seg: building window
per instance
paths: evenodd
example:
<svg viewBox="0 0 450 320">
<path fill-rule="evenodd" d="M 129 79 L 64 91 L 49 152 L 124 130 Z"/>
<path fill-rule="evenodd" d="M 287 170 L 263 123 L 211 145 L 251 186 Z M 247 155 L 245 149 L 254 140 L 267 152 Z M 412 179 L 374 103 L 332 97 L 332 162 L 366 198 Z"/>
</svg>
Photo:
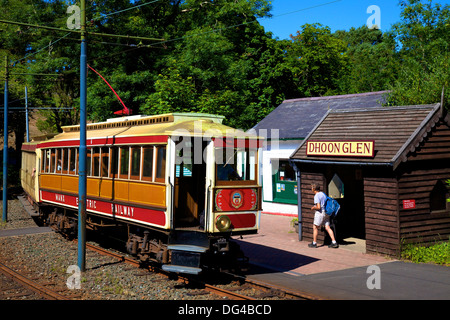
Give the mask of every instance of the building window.
<svg viewBox="0 0 450 320">
<path fill-rule="evenodd" d="M 449 191 L 444 183 L 440 180 L 438 180 L 432 190 L 430 194 L 430 208 L 431 212 L 436 211 L 444 211 L 448 209 L 449 205 L 448 201 L 447 203 L 447 199 L 449 196 Z"/>
<path fill-rule="evenodd" d="M 290 204 L 298 204 L 298 198 L 297 194 L 298 190 L 297 186 L 296 175 L 294 170 L 287 160 L 279 160 L 279 166 L 278 171 L 274 174 L 272 178 L 273 184 L 273 200 L 274 202 Z"/>
<path fill-rule="evenodd" d="M 337 174 L 335 174 L 330 182 L 328 186 L 328 194 L 330 197 L 335 199 L 344 198 L 344 184 L 340 178 Z"/>
</svg>

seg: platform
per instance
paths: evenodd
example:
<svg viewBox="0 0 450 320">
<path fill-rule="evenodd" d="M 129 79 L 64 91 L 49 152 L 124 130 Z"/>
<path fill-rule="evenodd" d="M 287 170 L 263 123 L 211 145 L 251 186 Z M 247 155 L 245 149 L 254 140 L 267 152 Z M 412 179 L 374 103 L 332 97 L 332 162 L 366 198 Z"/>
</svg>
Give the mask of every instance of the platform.
<svg viewBox="0 0 450 320">
<path fill-rule="evenodd" d="M 251 267 L 247 277 L 283 286 L 300 290 L 325 299 L 385 299 L 389 300 L 400 299 L 446 300 L 450 299 L 450 267 L 426 264 L 416 264 L 400 261 L 384 256 L 364 253 L 360 241 L 356 239 L 346 239 L 347 244 L 335 249 L 319 244 L 319 248 L 308 248 L 308 242 L 298 240 L 298 236 L 291 224 L 292 217 L 262 214 L 260 230 L 258 234 L 236 239 L 245 255 L 249 257 Z M 373 274 L 369 266 L 377 266 L 379 269 L 381 289 L 369 288 L 368 282 Z"/>
</svg>

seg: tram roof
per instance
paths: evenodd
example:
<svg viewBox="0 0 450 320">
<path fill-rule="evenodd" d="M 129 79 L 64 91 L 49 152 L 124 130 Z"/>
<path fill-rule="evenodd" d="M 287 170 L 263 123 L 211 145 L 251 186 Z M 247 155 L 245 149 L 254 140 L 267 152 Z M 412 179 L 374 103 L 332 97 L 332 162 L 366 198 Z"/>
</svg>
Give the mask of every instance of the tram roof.
<svg viewBox="0 0 450 320">
<path fill-rule="evenodd" d="M 170 113 L 161 115 L 149 116 L 132 116 L 110 119 L 104 122 L 87 124 L 87 139 L 91 139 L 109 137 L 120 138 L 124 137 L 157 136 L 181 136 L 208 137 L 212 138 L 225 137 L 255 139 L 260 138 L 255 135 L 247 133 L 242 130 L 236 129 L 222 124 L 224 116 L 201 113 Z M 63 132 L 49 139 L 43 139 L 49 141 L 78 140 L 80 135 L 80 125 L 63 127 Z M 40 138 L 36 139 L 44 142 Z"/>
</svg>

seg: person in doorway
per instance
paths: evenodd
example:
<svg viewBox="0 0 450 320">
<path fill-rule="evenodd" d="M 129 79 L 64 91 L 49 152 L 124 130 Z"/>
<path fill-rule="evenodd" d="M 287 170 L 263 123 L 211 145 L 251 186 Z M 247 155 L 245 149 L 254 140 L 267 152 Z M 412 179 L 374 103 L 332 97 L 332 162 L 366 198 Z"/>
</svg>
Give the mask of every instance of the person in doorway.
<svg viewBox="0 0 450 320">
<path fill-rule="evenodd" d="M 319 227 L 324 226 L 330 237 L 333 242 L 328 246 L 331 248 L 338 248 L 339 246 L 336 241 L 333 231 L 330 226 L 330 218 L 325 212 L 325 207 L 324 209 L 326 199 L 326 195 L 320 191 L 320 186 L 316 184 L 312 184 L 311 189 L 314 193 L 314 206 L 311 207 L 311 210 L 315 210 L 315 213 L 313 225 L 313 242 L 307 246 L 311 248 L 317 248 L 317 239 Z"/>
</svg>

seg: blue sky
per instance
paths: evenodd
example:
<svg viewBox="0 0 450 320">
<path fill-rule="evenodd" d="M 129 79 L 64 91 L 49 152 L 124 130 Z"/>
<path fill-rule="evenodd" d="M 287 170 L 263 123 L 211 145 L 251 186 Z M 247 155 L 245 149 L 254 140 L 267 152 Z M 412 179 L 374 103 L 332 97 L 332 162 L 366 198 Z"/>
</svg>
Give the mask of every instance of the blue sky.
<svg viewBox="0 0 450 320">
<path fill-rule="evenodd" d="M 367 19 L 376 13 L 372 10 L 367 14 L 367 10 L 372 4 L 379 8 L 380 25 L 383 32 L 389 30 L 392 24 L 400 21 L 400 8 L 398 4 L 399 0 L 271 0 L 273 8 L 271 12 L 273 16 L 272 18 L 259 19 L 260 24 L 264 26 L 266 31 L 272 32 L 274 38 L 285 39 L 290 39 L 290 34 L 295 35 L 302 25 L 306 23 L 320 23 L 331 28 L 331 32 L 338 30 L 348 30 L 352 27 L 357 28 L 367 24 Z M 450 0 L 434 0 L 435 3 L 448 4 Z"/>
</svg>

